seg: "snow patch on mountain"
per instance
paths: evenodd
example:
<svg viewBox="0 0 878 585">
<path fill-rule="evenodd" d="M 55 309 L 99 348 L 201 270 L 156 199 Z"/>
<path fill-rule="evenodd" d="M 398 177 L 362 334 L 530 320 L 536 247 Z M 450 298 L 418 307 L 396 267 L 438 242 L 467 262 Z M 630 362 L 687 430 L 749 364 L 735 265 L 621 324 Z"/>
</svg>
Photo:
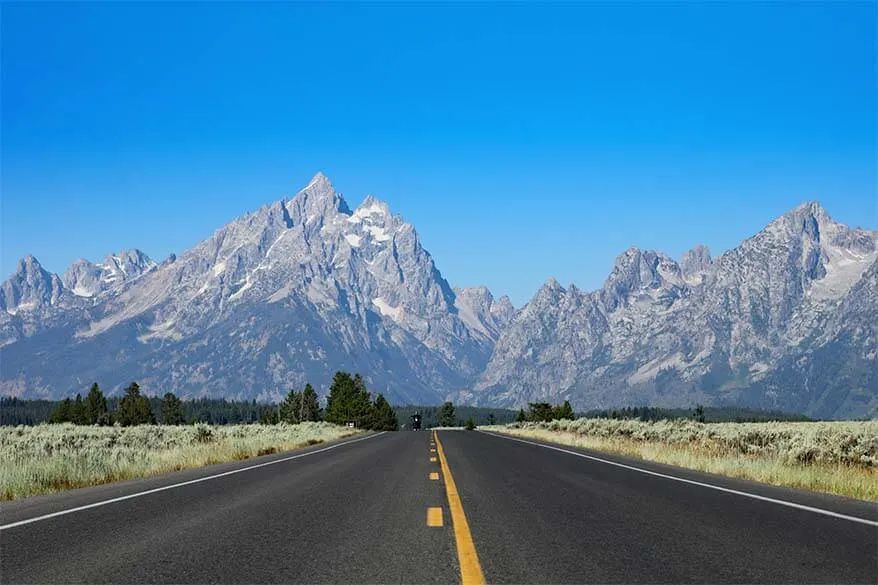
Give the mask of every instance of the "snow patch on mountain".
<svg viewBox="0 0 878 585">
<path fill-rule="evenodd" d="M 400 307 L 393 307 L 383 299 L 379 297 L 377 297 L 371 300 L 373 304 L 378 310 L 381 315 L 388 317 L 397 322 L 399 322 L 403 316 L 404 310 Z"/>
</svg>

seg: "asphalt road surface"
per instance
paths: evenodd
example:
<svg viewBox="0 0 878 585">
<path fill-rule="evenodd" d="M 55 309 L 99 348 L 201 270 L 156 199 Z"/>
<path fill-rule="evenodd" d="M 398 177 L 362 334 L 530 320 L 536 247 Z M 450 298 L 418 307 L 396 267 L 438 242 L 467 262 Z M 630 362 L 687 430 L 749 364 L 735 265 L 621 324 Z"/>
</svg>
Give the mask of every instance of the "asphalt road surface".
<svg viewBox="0 0 878 585">
<path fill-rule="evenodd" d="M 431 432 L 382 433 L 250 460 L 2 504 L 0 508 L 0 583 L 435 583 L 765 583 L 878 583 L 878 508 L 873 504 L 768 486 L 569 448 L 554 448 L 480 432 L 441 431 L 436 442 Z"/>
</svg>

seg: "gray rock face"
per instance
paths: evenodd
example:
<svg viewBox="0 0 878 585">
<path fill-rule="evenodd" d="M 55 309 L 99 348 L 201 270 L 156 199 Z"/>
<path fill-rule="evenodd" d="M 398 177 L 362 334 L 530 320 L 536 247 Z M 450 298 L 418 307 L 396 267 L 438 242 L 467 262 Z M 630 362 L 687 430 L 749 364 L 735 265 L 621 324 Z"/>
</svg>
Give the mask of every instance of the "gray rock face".
<svg viewBox="0 0 878 585">
<path fill-rule="evenodd" d="M 515 310 L 508 297 L 504 296 L 496 300 L 486 286 L 454 288 L 455 300 L 455 306 L 461 319 L 475 338 L 484 342 L 492 348 L 501 332 L 514 316 Z"/>
<path fill-rule="evenodd" d="M 693 249 L 686 252 L 683 256 L 680 263 L 680 268 L 683 276 L 687 283 L 694 284 L 700 284 L 711 270 L 713 266 L 713 262 L 708 247 L 703 245 L 698 245 Z"/>
<path fill-rule="evenodd" d="M 142 252 L 136 249 L 132 249 L 107 256 L 102 264 L 94 264 L 84 259 L 79 259 L 72 264 L 61 278 L 64 287 L 71 291 L 74 295 L 87 298 L 95 297 L 107 290 L 111 290 L 152 270 L 158 265 Z"/>
<path fill-rule="evenodd" d="M 499 404 L 517 407 L 535 400 L 569 398 L 579 409 L 644 404 L 685 407 L 695 404 L 737 404 L 791 410 L 824 417 L 875 416 L 878 399 L 875 322 L 878 298 L 874 288 L 877 232 L 849 228 L 836 222 L 816 203 L 805 204 L 777 219 L 758 234 L 714 261 L 703 246 L 685 254 L 681 267 L 662 253 L 630 249 L 621 255 L 602 289 L 587 294 L 550 279 L 500 336 L 487 368 L 472 390 L 461 392 L 458 398 L 481 404 Z"/>
<path fill-rule="evenodd" d="M 136 252 L 109 257 L 101 266 L 79 261 L 67 271 L 61 294 L 75 306 L 61 323 L 50 323 L 46 335 L 27 335 L 13 322 L 3 354 L 0 391 L 29 395 L 66 395 L 92 380 L 117 388 L 136 378 L 148 392 L 176 391 L 181 395 L 273 399 L 307 382 L 325 386 L 336 369 L 361 371 L 372 387 L 397 403 L 435 401 L 472 383 L 484 367 L 494 343 L 462 320 L 455 305 L 455 295 L 421 245 L 416 231 L 384 203 L 370 196 L 353 212 L 321 173 L 292 199 L 278 201 L 233 221 L 187 252 L 158 265 Z M 56 357 L 49 364 L 41 357 L 50 347 Z"/>
<path fill-rule="evenodd" d="M 64 288 L 60 278 L 55 274 L 47 272 L 33 256 L 29 255 L 19 261 L 15 273 L 0 286 L 0 348 L 26 337 L 34 335 L 46 328 L 54 326 L 68 314 L 76 311 L 77 307 L 75 301 Z M 0 358 L 0 372 L 6 371 L 6 365 L 2 363 L 5 353 Z"/>
<path fill-rule="evenodd" d="M 685 254 L 679 263 L 659 252 L 632 248 L 621 254 L 601 290 L 589 292 L 548 279 L 527 305 L 516 311 L 506 296 L 496 300 L 486 287 L 451 289 L 422 245 L 415 229 L 378 199 L 369 196 L 353 211 L 321 173 L 291 199 L 282 199 L 232 221 L 193 248 L 158 264 L 137 250 L 110 255 L 100 265 L 79 259 L 60 277 L 45 271 L 33 257 L 24 258 L 0 291 L 0 393 L 31 397 L 59 397 L 83 390 L 93 381 L 115 390 L 136 379 L 148 393 L 272 400 L 308 381 L 325 390 L 335 370 L 361 371 L 372 389 L 383 393 L 394 403 L 435 403 L 447 398 L 486 405 L 523 406 L 529 401 L 570 399 L 577 408 L 648 404 L 670 406 L 730 403 L 793 410 L 819 416 L 866 416 L 878 409 L 878 331 L 878 234 L 835 223 L 818 204 L 807 203 L 780 217 L 755 236 L 714 260 L 702 245 Z"/>
<path fill-rule="evenodd" d="M 21 311 L 35 311 L 58 304 L 63 291 L 63 287 L 58 275 L 46 272 L 34 256 L 28 255 L 20 261 L 14 274 L 0 286 L 0 308 L 5 309 L 8 314 L 15 314 Z"/>
</svg>

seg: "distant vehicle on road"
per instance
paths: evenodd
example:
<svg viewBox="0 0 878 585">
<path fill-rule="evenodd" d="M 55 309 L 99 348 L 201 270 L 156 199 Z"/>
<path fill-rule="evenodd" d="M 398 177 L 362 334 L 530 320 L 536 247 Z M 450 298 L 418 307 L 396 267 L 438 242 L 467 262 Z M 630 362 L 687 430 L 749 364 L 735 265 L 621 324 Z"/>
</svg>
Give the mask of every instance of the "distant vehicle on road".
<svg viewBox="0 0 878 585">
<path fill-rule="evenodd" d="M 421 430 L 421 413 L 416 413 L 411 416 L 411 426 L 412 430 Z"/>
</svg>

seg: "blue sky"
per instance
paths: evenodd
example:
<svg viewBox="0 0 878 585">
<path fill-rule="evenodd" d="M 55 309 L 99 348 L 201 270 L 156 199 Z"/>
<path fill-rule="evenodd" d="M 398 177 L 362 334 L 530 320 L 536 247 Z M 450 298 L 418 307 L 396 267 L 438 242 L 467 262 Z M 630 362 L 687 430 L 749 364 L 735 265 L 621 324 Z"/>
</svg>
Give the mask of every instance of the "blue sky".
<svg viewBox="0 0 878 585">
<path fill-rule="evenodd" d="M 876 150 L 875 3 L 754 3 L 429 4 L 121 3 L 2 4 L 2 273 L 8 276 L 19 257 L 32 252 L 49 270 L 61 272 L 78 256 L 97 261 L 110 252 L 136 246 L 158 260 L 191 247 L 234 217 L 300 189 L 318 169 L 325 172 L 353 206 L 372 192 L 413 224 L 452 285 L 486 284 L 521 305 L 549 275 L 591 290 L 604 282 L 616 255 L 632 245 L 663 250 L 675 257 L 700 242 L 719 254 L 804 200 L 820 200 L 839 221 L 877 229 Z"/>
</svg>

